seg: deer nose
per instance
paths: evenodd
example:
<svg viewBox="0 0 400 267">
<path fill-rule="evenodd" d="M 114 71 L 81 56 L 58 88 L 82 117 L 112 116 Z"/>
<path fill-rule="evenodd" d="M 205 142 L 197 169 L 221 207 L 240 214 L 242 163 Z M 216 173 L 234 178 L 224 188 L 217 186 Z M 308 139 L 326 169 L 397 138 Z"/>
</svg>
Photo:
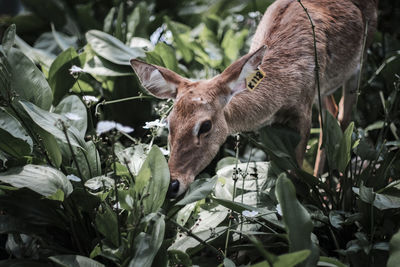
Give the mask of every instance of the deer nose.
<svg viewBox="0 0 400 267">
<path fill-rule="evenodd" d="M 168 189 L 167 196 L 169 198 L 176 198 L 179 191 L 179 186 L 180 184 L 178 180 L 172 180 L 170 184 Z"/>
</svg>

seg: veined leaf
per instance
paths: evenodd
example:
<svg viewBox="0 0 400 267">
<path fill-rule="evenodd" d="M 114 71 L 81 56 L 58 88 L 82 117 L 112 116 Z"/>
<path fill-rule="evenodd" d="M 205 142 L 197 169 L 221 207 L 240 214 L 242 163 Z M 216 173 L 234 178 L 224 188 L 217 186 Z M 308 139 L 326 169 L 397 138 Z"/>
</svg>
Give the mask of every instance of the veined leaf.
<svg viewBox="0 0 400 267">
<path fill-rule="evenodd" d="M 121 65 L 130 65 L 130 59 L 135 58 L 141 57 L 145 57 L 143 50 L 139 48 L 130 48 L 114 37 L 104 32 L 96 30 L 91 30 L 86 33 L 86 38 L 91 47 L 95 52 L 95 53 L 113 63 Z"/>
<path fill-rule="evenodd" d="M 13 24 L 9 26 L 3 34 L 2 45 L 3 48 L 6 54 L 6 56 L 13 45 L 14 45 L 16 32 L 16 28 L 15 24 Z"/>
<path fill-rule="evenodd" d="M 48 166 L 36 165 L 29 164 L 22 167 L 13 168 L 6 172 L 0 173 L 0 180 L 3 182 L 8 183 L 15 187 L 20 188 L 26 187 L 44 196 L 48 197 L 54 195 L 57 191 L 59 189 L 63 191 L 65 196 L 68 196 L 72 191 L 72 185 L 63 173 L 53 168 Z"/>
<path fill-rule="evenodd" d="M 27 133 L 24 127 L 20 123 L 17 119 L 10 114 L 4 109 L 0 107 L 0 150 L 1 150 L 15 157 L 21 157 L 25 155 L 29 155 L 32 151 L 33 146 L 33 142 L 31 138 Z"/>
<path fill-rule="evenodd" d="M 49 259 L 57 264 L 57 265 L 65 267 L 102 267 L 106 266 L 92 259 L 79 255 L 56 255 L 58 256 L 53 256 L 49 257 Z"/>
</svg>

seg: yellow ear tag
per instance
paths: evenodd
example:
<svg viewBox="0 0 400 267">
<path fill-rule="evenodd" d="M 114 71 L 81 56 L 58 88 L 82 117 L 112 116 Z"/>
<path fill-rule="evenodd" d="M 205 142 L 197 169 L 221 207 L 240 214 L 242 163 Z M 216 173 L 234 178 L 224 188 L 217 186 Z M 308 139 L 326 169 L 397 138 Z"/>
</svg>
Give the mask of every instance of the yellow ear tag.
<svg viewBox="0 0 400 267">
<path fill-rule="evenodd" d="M 252 73 L 247 77 L 246 78 L 246 86 L 248 90 L 253 91 L 259 84 L 265 76 L 264 70 L 258 69 L 256 71 Z"/>
</svg>

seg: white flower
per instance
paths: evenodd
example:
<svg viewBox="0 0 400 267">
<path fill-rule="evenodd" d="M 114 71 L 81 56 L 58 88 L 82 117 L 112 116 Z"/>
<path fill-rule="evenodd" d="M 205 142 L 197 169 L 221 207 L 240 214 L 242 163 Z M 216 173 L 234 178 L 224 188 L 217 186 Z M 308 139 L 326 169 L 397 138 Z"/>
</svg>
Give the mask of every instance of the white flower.
<svg viewBox="0 0 400 267">
<path fill-rule="evenodd" d="M 70 74 L 74 76 L 80 74 L 78 73 L 83 73 L 84 71 L 83 69 L 75 65 L 73 65 L 69 70 Z"/>
<path fill-rule="evenodd" d="M 97 124 L 96 131 L 98 135 L 100 135 L 111 130 L 116 129 L 121 132 L 128 133 L 132 132 L 134 129 L 128 126 L 123 126 L 122 124 L 112 121 L 101 121 Z"/>
<path fill-rule="evenodd" d="M 278 203 L 276 207 L 277 212 L 281 217 L 282 215 L 281 205 L 279 204 Z"/>
<path fill-rule="evenodd" d="M 65 114 L 65 118 L 66 116 L 69 120 L 76 121 L 81 119 L 81 117 L 74 113 L 69 112 Z"/>
<path fill-rule="evenodd" d="M 243 212 L 242 210 L 242 215 L 246 217 L 250 217 L 250 218 L 254 217 L 258 215 L 258 211 L 254 211 L 244 210 Z"/>
<path fill-rule="evenodd" d="M 160 148 L 160 150 L 162 153 L 162 154 L 166 156 L 169 155 L 170 151 L 169 153 L 169 150 L 162 148 Z"/>
<path fill-rule="evenodd" d="M 85 95 L 82 97 L 86 104 L 89 104 L 96 103 L 100 100 L 97 97 L 89 95 Z"/>
<path fill-rule="evenodd" d="M 82 180 L 80 178 L 72 174 L 66 176 L 68 180 L 76 182 L 80 182 Z"/>
<path fill-rule="evenodd" d="M 160 121 L 159 119 L 154 120 L 156 121 L 147 122 L 144 124 L 146 125 L 142 127 L 145 129 L 149 129 L 153 128 L 160 127 L 162 128 L 166 126 L 166 123 L 164 121 Z"/>
</svg>

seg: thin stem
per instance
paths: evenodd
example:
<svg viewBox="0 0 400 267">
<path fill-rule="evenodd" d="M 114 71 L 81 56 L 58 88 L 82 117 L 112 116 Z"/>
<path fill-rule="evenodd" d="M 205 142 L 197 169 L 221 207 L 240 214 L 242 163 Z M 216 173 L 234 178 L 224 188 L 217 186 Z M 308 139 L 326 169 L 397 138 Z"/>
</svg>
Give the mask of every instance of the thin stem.
<svg viewBox="0 0 400 267">
<path fill-rule="evenodd" d="M 151 96 L 147 96 L 139 95 L 141 96 L 136 96 L 119 99 L 115 100 L 105 101 L 105 100 L 97 104 L 95 108 L 95 115 L 97 116 L 99 114 L 98 109 L 101 106 L 118 103 L 121 102 L 133 100 L 140 99 L 153 99 L 153 97 Z"/>
<path fill-rule="evenodd" d="M 235 156 L 236 160 L 235 167 L 233 175 L 233 179 L 234 183 L 232 196 L 232 200 L 233 202 L 236 194 L 236 184 L 238 179 L 237 174 L 238 176 L 238 165 L 239 149 L 239 145 L 240 135 L 238 134 L 237 133 L 236 138 L 235 146 L 236 154 Z M 229 216 L 229 221 L 227 234 L 225 244 L 225 255 L 227 255 L 228 246 L 229 246 L 230 227 L 232 223 L 232 217 L 233 219 L 232 213 L 233 215 L 233 210 L 231 210 Z"/>
<path fill-rule="evenodd" d="M 113 162 L 114 182 L 114 186 L 116 205 L 116 212 L 117 222 L 118 242 L 118 246 L 122 245 L 121 244 L 121 236 L 120 221 L 118 209 L 119 209 L 119 204 L 118 187 L 118 183 L 119 181 L 118 176 L 116 170 L 116 163 L 115 144 L 115 135 L 113 136 L 112 145 L 112 154 Z"/>
<path fill-rule="evenodd" d="M 317 47 L 316 43 L 317 43 L 316 39 L 315 26 L 310 16 L 306 7 L 302 4 L 301 0 L 298 0 L 299 4 L 301 5 L 305 12 L 310 22 L 312 30 L 313 38 L 314 53 L 315 67 L 316 76 L 315 76 L 317 87 L 318 94 L 318 98 L 319 110 L 321 118 L 321 129 L 323 132 L 324 126 L 322 115 L 322 108 L 321 93 L 320 86 L 319 69 L 318 56 L 317 51 Z"/>
<path fill-rule="evenodd" d="M 361 80 L 362 72 L 363 68 L 364 54 L 368 32 L 369 21 L 367 19 L 364 32 L 362 49 L 360 59 L 360 68 L 358 77 L 357 88 L 357 92 L 356 99 L 354 107 L 355 110 L 357 107 L 358 101 L 358 97 L 360 94 Z"/>
</svg>

